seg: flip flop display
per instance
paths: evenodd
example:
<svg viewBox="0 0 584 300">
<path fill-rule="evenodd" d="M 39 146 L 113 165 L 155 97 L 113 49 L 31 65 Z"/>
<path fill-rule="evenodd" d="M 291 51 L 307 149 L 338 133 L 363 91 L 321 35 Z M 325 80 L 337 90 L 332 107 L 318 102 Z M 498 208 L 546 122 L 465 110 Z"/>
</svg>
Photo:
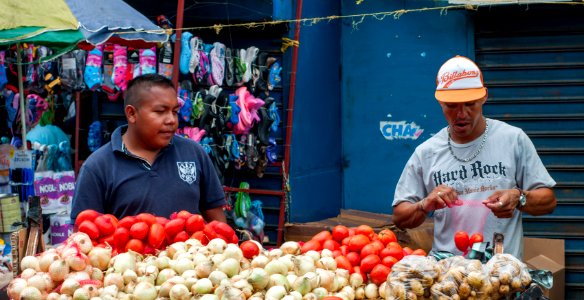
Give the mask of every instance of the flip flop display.
<svg viewBox="0 0 584 300">
<path fill-rule="evenodd" d="M 185 75 L 189 73 L 189 67 L 191 56 L 190 41 L 193 35 L 189 32 L 184 32 L 182 33 L 181 42 L 181 52 L 179 64 L 179 70 L 181 74 L 185 74 Z"/>
</svg>

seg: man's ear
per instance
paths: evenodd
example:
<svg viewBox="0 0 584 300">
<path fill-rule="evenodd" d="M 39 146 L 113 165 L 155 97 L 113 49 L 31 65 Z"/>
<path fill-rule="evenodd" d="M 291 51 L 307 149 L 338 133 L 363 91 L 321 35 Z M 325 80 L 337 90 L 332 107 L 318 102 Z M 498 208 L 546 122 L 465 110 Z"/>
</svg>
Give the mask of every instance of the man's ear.
<svg viewBox="0 0 584 300">
<path fill-rule="evenodd" d="M 130 105 L 127 105 L 125 108 L 125 113 L 128 123 L 134 123 L 136 122 L 136 118 L 137 110 L 134 106 Z"/>
</svg>

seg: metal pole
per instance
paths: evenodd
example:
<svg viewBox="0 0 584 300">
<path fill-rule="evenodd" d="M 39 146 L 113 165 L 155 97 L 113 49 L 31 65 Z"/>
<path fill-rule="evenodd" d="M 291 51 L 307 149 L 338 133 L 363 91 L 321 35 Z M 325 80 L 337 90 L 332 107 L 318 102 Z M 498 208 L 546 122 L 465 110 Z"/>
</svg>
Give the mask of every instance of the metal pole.
<svg viewBox="0 0 584 300">
<path fill-rule="evenodd" d="M 26 121 L 24 93 L 23 83 L 22 68 L 22 59 L 20 54 L 21 50 L 21 45 L 17 43 L 17 60 L 18 80 L 20 103 L 21 124 L 22 128 L 22 145 L 23 149 L 27 150 L 26 133 Z"/>
<path fill-rule="evenodd" d="M 178 91 L 179 68 L 180 64 L 179 59 L 180 61 L 180 53 L 182 41 L 182 32 L 184 13 L 184 0 L 178 0 L 177 13 L 176 27 L 175 32 L 175 42 L 173 54 L 173 67 L 172 80 L 175 87 Z"/>
</svg>

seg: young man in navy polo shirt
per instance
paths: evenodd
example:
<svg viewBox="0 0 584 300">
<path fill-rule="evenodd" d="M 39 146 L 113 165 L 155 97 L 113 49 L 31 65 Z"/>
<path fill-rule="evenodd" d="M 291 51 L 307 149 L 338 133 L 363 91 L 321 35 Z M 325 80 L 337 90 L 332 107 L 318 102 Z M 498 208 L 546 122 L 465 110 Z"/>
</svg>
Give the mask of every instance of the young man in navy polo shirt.
<svg viewBox="0 0 584 300">
<path fill-rule="evenodd" d="M 171 213 L 182 210 L 201 214 L 208 222 L 212 220 L 226 221 L 222 206 L 226 203 L 222 186 L 209 157 L 197 142 L 174 135 L 178 125 L 178 114 L 179 106 L 174 86 L 170 80 L 158 74 L 149 74 L 137 77 L 129 82 L 124 101 L 125 111 L 128 125 L 117 128 L 112 135 L 111 141 L 90 155 L 83 165 L 80 171 L 74 196 L 71 216 L 74 220 L 78 213 L 86 209 L 93 209 L 103 213 L 110 213 L 119 218 L 146 212 L 165 217 L 169 217 Z"/>
</svg>

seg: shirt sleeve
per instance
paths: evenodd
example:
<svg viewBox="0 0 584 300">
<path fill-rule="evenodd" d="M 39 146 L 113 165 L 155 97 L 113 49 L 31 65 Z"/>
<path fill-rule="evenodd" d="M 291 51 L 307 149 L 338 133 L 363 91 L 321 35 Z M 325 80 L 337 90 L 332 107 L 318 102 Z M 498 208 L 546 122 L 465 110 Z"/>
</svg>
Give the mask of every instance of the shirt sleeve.
<svg viewBox="0 0 584 300">
<path fill-rule="evenodd" d="M 414 203 L 421 200 L 425 197 L 425 189 L 422 171 L 421 163 L 416 150 L 409 159 L 401 175 L 395 190 L 394 198 L 392 206 L 396 206 L 402 202 L 409 202 Z"/>
<path fill-rule="evenodd" d="M 81 168 L 76 185 L 72 204 L 71 219 L 74 221 L 78 214 L 82 211 L 88 209 L 92 209 L 102 213 L 104 212 L 104 205 L 103 200 L 105 197 L 105 187 L 102 180 L 93 172 L 89 166 L 83 165 Z"/>
<path fill-rule="evenodd" d="M 209 156 L 204 152 L 202 156 L 202 171 L 203 171 L 200 189 L 201 193 L 201 198 L 199 202 L 199 209 L 201 212 L 218 207 L 222 206 L 226 204 L 224 191 L 221 183 L 215 169 Z"/>
<path fill-rule="evenodd" d="M 556 183 L 549 174 L 537 152 L 535 146 L 526 134 L 521 130 L 518 140 L 518 153 L 516 153 L 518 162 L 516 180 L 520 188 L 526 190 L 530 190 L 543 187 L 553 188 Z"/>
</svg>

